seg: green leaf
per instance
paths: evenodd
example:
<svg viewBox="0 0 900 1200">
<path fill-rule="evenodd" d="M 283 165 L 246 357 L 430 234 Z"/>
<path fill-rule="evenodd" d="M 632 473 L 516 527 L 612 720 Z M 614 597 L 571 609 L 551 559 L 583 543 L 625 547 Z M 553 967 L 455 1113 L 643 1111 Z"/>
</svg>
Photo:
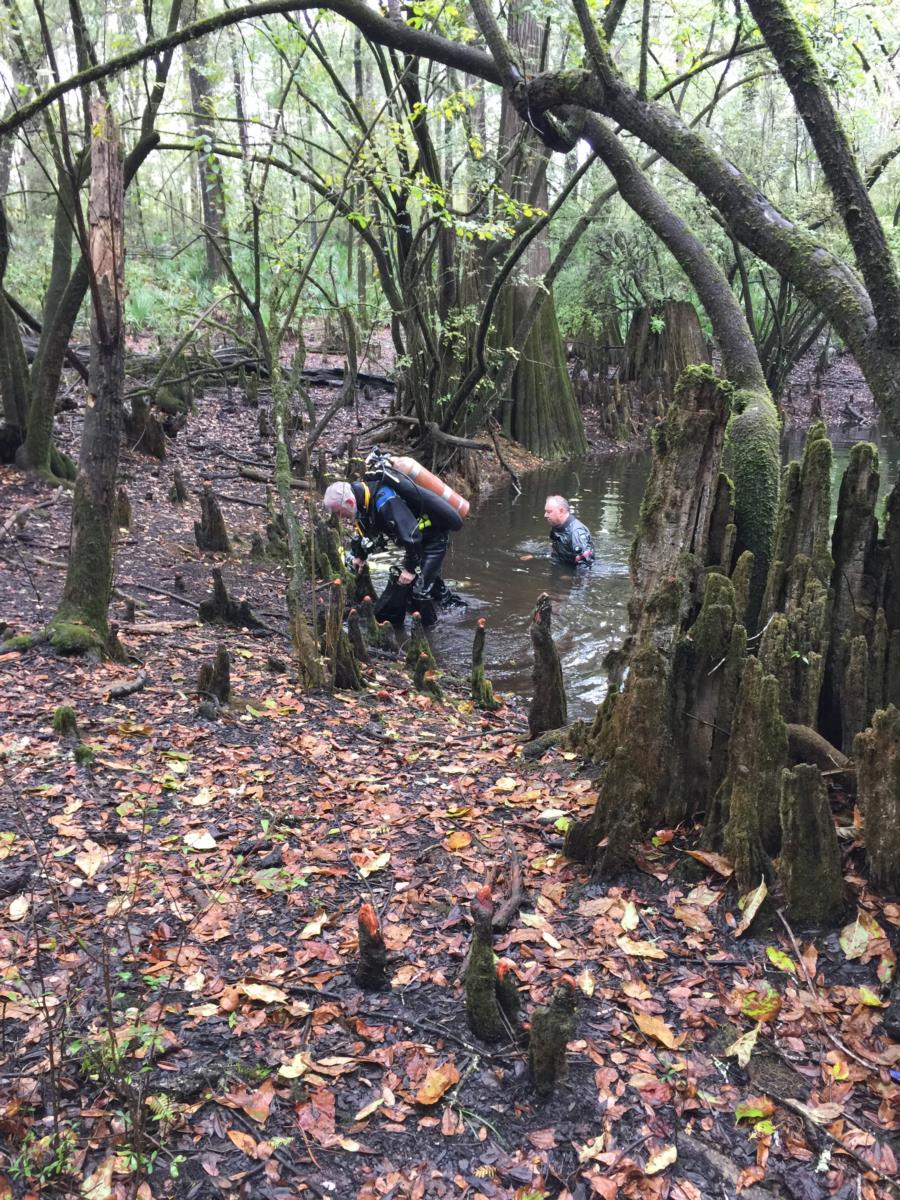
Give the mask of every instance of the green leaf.
<svg viewBox="0 0 900 1200">
<path fill-rule="evenodd" d="M 774 1113 L 774 1106 L 767 1096 L 755 1096 L 741 1102 L 735 1108 L 736 1121 L 747 1120 L 755 1122 L 767 1119 Z"/>
<path fill-rule="evenodd" d="M 767 947 L 766 953 L 769 960 L 775 967 L 783 971 L 796 975 L 797 971 L 796 965 L 792 959 L 785 953 L 779 949 L 772 947 Z"/>
<path fill-rule="evenodd" d="M 863 985 L 859 987 L 859 998 L 862 1004 L 871 1007 L 883 1007 L 883 1003 L 878 996 L 867 987 Z"/>
<path fill-rule="evenodd" d="M 780 994 L 765 980 L 760 986 L 747 992 L 743 998 L 741 1010 L 744 1015 L 761 1022 L 774 1020 L 780 1010 L 782 1002 Z"/>
</svg>

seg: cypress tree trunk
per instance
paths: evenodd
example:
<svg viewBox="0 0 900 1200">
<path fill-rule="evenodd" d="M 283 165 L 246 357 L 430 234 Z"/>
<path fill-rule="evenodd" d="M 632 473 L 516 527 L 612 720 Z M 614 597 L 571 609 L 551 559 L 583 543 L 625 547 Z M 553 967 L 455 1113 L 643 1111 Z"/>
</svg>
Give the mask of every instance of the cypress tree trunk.
<svg viewBox="0 0 900 1200">
<path fill-rule="evenodd" d="M 10 308 L 2 289 L 9 256 L 9 231 L 2 194 L 0 194 L 0 391 L 2 395 L 4 423 L 8 431 L 4 436 L 13 451 L 24 435 L 27 413 L 27 363 L 13 312 Z"/>
<path fill-rule="evenodd" d="M 643 306 L 634 313 L 625 342 L 619 376 L 622 383 L 635 385 L 644 406 L 651 416 L 663 411 L 672 398 L 676 384 L 684 368 L 690 365 L 709 362 L 709 354 L 696 311 L 691 303 L 683 301 L 666 301 L 657 311 Z"/>
<path fill-rule="evenodd" d="M 525 343 L 507 395 L 501 397 L 500 419 L 505 433 L 541 457 L 550 459 L 576 456 L 586 452 L 587 447 L 581 415 L 575 400 L 552 295 L 547 296 Z M 512 157 L 502 184 L 512 199 L 546 211 L 549 205 L 546 175 L 549 153 L 531 130 L 526 129 L 506 95 L 501 108 L 500 145 L 509 146 L 521 137 L 519 153 Z M 502 347 L 515 344 L 515 332 L 549 266 L 549 232 L 545 229 L 533 239 L 518 265 L 527 282 L 505 284 L 495 312 L 496 344 Z M 543 33 L 535 16 L 523 3 L 515 2 L 509 6 L 508 33 L 511 43 L 519 48 L 521 60 L 530 71 L 539 69 Z"/>
<path fill-rule="evenodd" d="M 90 254 L 93 308 L 92 312 L 90 386 L 72 508 L 72 526 L 66 579 L 60 603 L 49 629 L 52 644 L 63 650 L 74 651 L 105 647 L 108 633 L 107 613 L 112 581 L 115 491 L 121 434 L 124 373 L 124 255 L 123 232 L 124 187 L 121 143 L 111 111 L 99 100 L 92 107 L 91 189 L 89 206 Z"/>
<path fill-rule="evenodd" d="M 705 797 L 685 797 L 682 782 L 697 778 L 722 751 L 709 740 L 704 750 L 693 742 L 698 731 L 684 728 L 698 714 L 685 715 L 689 693 L 707 708 L 714 701 L 699 684 L 707 659 L 721 648 L 739 655 L 744 644 L 727 633 L 734 616 L 734 594 L 728 581 L 707 588 L 709 606 L 696 627 L 704 632 L 689 654 L 680 645 L 699 602 L 700 581 L 708 562 L 710 525 L 715 511 L 731 388 L 715 378 L 708 365 L 687 369 L 654 443 L 654 460 L 630 563 L 635 592 L 630 611 L 633 633 L 622 655 L 631 666 L 622 694 L 611 692 L 597 714 L 587 738 L 588 752 L 606 765 L 594 814 L 586 821 L 571 825 L 565 849 L 570 856 L 593 864 L 605 877 L 621 871 L 643 832 L 684 816 L 686 802 L 701 806 Z M 602 852 L 596 847 L 604 837 L 608 840 Z"/>
<path fill-rule="evenodd" d="M 213 243 L 218 245 L 222 253 L 230 260 L 226 206 L 221 161 L 212 149 L 214 138 L 214 105 L 211 88 L 207 76 L 206 48 L 203 39 L 191 43 L 190 55 L 186 52 L 192 105 L 191 120 L 194 134 L 199 143 L 197 158 L 203 223 L 210 236 L 206 240 L 207 273 L 210 279 L 220 278 L 224 270 L 220 256 Z M 197 2 L 194 13 L 199 16 L 199 4 Z"/>
</svg>

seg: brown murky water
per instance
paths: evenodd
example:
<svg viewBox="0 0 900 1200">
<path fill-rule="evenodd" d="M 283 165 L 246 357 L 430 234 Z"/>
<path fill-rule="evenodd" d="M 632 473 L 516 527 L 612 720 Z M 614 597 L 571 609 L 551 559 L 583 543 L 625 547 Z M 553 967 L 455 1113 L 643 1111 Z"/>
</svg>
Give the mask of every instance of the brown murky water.
<svg viewBox="0 0 900 1200">
<path fill-rule="evenodd" d="M 445 669 L 467 674 L 475 625 L 480 616 L 487 620 L 486 658 L 488 675 L 497 691 L 531 696 L 531 650 L 528 621 L 537 596 L 545 590 L 553 599 L 553 632 L 563 665 L 570 719 L 590 716 L 608 688 L 602 661 L 607 651 L 619 645 L 626 630 L 630 586 L 627 562 L 650 465 L 649 452 L 589 463 L 571 463 L 541 470 L 523 478 L 523 493 L 516 497 L 510 489 L 496 492 L 471 511 L 463 530 L 453 536 L 443 572 L 450 586 L 466 598 L 469 607 L 443 613 L 431 636 L 436 656 Z M 577 515 L 592 531 L 598 561 L 589 576 L 579 576 L 549 560 L 548 528 L 543 516 L 544 499 L 552 492 L 567 495 Z M 842 432 L 833 437 L 834 453 L 832 508 L 834 512 L 840 480 L 853 443 L 869 439 L 878 445 L 882 472 L 882 496 L 900 473 L 900 440 L 875 428 Z M 379 586 L 396 553 L 387 553 L 372 561 L 376 582 Z M 802 455 L 803 438 L 799 435 L 786 441 L 785 459 Z"/>
</svg>

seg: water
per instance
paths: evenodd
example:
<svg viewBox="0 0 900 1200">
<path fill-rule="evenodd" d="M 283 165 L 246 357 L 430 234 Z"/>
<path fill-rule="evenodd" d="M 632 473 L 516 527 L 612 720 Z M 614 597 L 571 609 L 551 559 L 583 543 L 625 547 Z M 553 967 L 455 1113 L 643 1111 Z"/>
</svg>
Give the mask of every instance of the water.
<svg viewBox="0 0 900 1200">
<path fill-rule="evenodd" d="M 443 574 L 452 588 L 465 596 L 470 607 L 442 613 L 430 637 L 440 664 L 462 675 L 469 671 L 475 626 L 480 616 L 487 621 L 486 668 L 495 690 L 530 697 L 532 653 L 528 625 L 537 596 L 545 590 L 553 600 L 553 634 L 562 660 L 570 718 L 589 718 L 608 690 L 602 659 L 609 649 L 619 647 L 627 630 L 627 606 L 631 591 L 627 562 L 651 461 L 649 451 L 596 462 L 560 465 L 523 476 L 523 493 L 515 498 L 511 488 L 498 490 L 473 509 L 460 532 L 452 536 Z M 547 494 L 566 495 L 576 514 L 592 530 L 597 560 L 589 576 L 579 576 L 549 560 L 548 527 L 542 513 Z M 861 440 L 874 441 L 880 454 L 882 498 L 900 474 L 900 440 L 876 427 L 839 432 L 833 438 L 832 514 L 852 445 Z M 388 564 L 399 557 L 393 551 L 372 562 L 376 584 L 380 587 Z M 784 459 L 802 456 L 803 434 L 792 434 L 784 446 Z"/>
<path fill-rule="evenodd" d="M 462 531 L 452 537 L 443 575 L 468 600 L 470 608 L 443 614 L 431 637 L 440 662 L 467 671 L 476 622 L 480 616 L 487 620 L 486 669 L 495 689 L 530 696 L 532 652 L 528 626 L 537 595 L 546 591 L 553 600 L 553 633 L 563 664 L 570 718 L 589 716 L 607 691 L 602 659 L 608 650 L 619 645 L 627 628 L 627 605 L 631 590 L 627 562 L 651 460 L 646 453 L 586 464 L 571 464 L 543 469 L 523 477 L 523 492 L 515 498 L 509 488 L 492 494 L 471 513 Z M 579 575 L 549 560 L 549 528 L 542 513 L 548 493 L 567 496 L 576 514 L 592 531 L 597 561 L 589 575 Z"/>
</svg>

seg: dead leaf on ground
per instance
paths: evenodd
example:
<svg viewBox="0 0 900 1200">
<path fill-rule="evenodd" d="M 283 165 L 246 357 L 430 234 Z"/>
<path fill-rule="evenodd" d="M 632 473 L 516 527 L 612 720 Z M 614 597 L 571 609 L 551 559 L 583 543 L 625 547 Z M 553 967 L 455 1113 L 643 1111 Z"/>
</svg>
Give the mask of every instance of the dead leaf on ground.
<svg viewBox="0 0 900 1200">
<path fill-rule="evenodd" d="M 647 1036 L 655 1040 L 668 1049 L 675 1050 L 681 1046 L 685 1039 L 685 1034 L 676 1035 L 666 1023 L 659 1017 L 632 1010 L 632 1016 L 639 1029 Z"/>
<path fill-rule="evenodd" d="M 742 917 L 734 931 L 734 936 L 739 937 L 748 930 L 768 894 L 768 888 L 763 878 L 758 887 L 745 898 Z"/>
<path fill-rule="evenodd" d="M 698 850 L 688 850 L 687 854 L 724 877 L 730 877 L 735 869 L 728 859 L 721 855 L 713 852 Z"/>
<path fill-rule="evenodd" d="M 626 955 L 661 960 L 666 959 L 667 955 L 660 947 L 653 943 L 645 941 L 636 941 L 624 935 L 620 935 L 616 940 L 618 946 Z"/>
<path fill-rule="evenodd" d="M 435 1104 L 445 1093 L 452 1086 L 459 1081 L 459 1073 L 454 1063 L 449 1061 L 429 1071 L 424 1082 L 415 1095 L 416 1103 L 429 1106 Z"/>
<path fill-rule="evenodd" d="M 645 1175 L 650 1176 L 660 1173 L 677 1161 L 677 1150 L 675 1145 L 669 1145 L 652 1155 L 648 1160 L 644 1168 Z"/>
</svg>

